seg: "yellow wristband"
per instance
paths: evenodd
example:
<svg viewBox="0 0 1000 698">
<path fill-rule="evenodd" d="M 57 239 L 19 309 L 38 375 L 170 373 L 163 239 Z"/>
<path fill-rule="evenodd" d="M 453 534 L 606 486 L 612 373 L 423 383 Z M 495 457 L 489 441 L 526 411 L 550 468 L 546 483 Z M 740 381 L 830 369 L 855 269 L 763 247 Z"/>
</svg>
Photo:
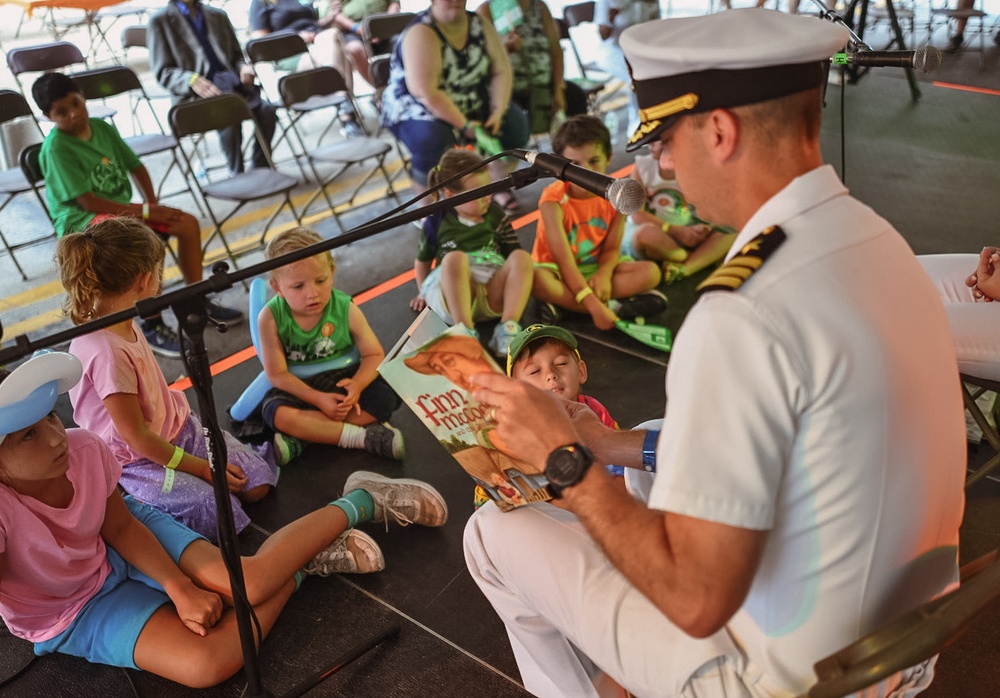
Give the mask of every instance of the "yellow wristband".
<svg viewBox="0 0 1000 698">
<path fill-rule="evenodd" d="M 589 286 L 585 286 L 582 290 L 577 293 L 575 297 L 575 301 L 580 305 L 585 298 L 593 293 L 593 289 Z"/>
<path fill-rule="evenodd" d="M 149 219 L 150 213 L 150 205 L 147 203 L 142 203 L 142 218 L 144 221 Z"/>
<path fill-rule="evenodd" d="M 166 463 L 164 467 L 169 470 L 175 470 L 178 466 L 186 452 L 179 446 L 175 446 L 174 452 L 168 463 Z"/>
<path fill-rule="evenodd" d="M 661 225 L 662 232 L 666 233 L 668 232 L 670 228 L 670 224 L 664 221 Z"/>
<path fill-rule="evenodd" d="M 193 86 L 201 76 L 197 73 L 193 73 L 189 79 L 189 86 Z"/>
</svg>

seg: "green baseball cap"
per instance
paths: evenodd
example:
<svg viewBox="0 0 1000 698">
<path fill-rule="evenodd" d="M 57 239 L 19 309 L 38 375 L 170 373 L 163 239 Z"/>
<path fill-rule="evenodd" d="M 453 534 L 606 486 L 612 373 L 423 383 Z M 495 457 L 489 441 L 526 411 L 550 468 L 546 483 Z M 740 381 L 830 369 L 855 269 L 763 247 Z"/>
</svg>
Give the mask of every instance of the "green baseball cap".
<svg viewBox="0 0 1000 698">
<path fill-rule="evenodd" d="M 539 324 L 534 324 L 524 329 L 512 339 L 508 349 L 506 368 L 507 376 L 512 375 L 512 368 L 520 353 L 530 344 L 538 340 L 549 338 L 559 341 L 573 349 L 578 359 L 580 358 L 576 340 L 573 334 L 560 326 Z"/>
</svg>

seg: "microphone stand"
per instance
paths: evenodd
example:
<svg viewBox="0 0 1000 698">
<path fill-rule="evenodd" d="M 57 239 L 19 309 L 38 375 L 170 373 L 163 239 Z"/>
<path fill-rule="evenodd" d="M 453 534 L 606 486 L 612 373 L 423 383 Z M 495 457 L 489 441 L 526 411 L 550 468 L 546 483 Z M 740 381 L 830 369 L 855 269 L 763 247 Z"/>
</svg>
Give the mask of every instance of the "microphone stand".
<svg viewBox="0 0 1000 698">
<path fill-rule="evenodd" d="M 862 38 L 866 26 L 869 0 L 851 0 L 846 9 L 845 15 L 850 19 L 845 20 L 827 7 L 822 0 L 811 0 L 820 7 L 819 17 L 844 26 L 849 32 L 851 36 L 851 47 L 862 50 L 874 50 Z M 885 48 L 891 47 L 894 43 L 903 51 L 907 50 L 901 27 L 892 0 L 885 0 L 886 7 L 893 33 L 893 38 Z M 908 66 L 905 69 L 913 102 L 919 99 L 921 95 L 913 68 Z M 870 68 L 854 65 L 846 67 L 847 73 L 850 77 L 849 82 L 854 85 Z M 860 3 L 861 7 L 858 22 L 858 34 L 853 30 L 853 19 Z"/>
<path fill-rule="evenodd" d="M 162 295 L 140 301 L 133 307 L 35 341 L 22 334 L 15 337 L 15 346 L 0 350 L 0 365 L 6 365 L 34 352 L 119 323 L 134 317 L 150 317 L 169 307 L 174 311 L 180 326 L 183 349 L 182 358 L 197 396 L 203 428 L 208 444 L 208 454 L 217 513 L 219 548 L 228 572 L 247 679 L 246 694 L 253 696 L 270 696 L 261 681 L 254 631 L 259 629 L 246 595 L 246 589 L 226 477 L 227 453 L 214 402 L 211 371 L 204 340 L 204 330 L 210 322 L 223 332 L 226 325 L 209 320 L 205 304 L 206 295 L 232 287 L 236 283 L 271 270 L 357 241 L 487 195 L 529 185 L 545 174 L 533 166 L 515 172 L 500 180 L 398 215 L 361 226 L 335 238 L 232 272 L 225 261 L 215 263 L 208 278 Z M 286 694 L 283 698 L 299 696 L 384 640 L 397 634 L 400 626 L 393 624 L 386 629 L 352 649 L 329 666 Z"/>
</svg>

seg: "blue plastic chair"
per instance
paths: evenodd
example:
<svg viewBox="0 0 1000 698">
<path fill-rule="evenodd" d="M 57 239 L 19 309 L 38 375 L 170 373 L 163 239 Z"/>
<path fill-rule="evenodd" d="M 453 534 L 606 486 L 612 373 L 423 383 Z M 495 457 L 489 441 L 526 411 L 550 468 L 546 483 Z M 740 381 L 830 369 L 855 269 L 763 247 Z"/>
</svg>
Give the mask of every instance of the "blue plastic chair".
<svg viewBox="0 0 1000 698">
<path fill-rule="evenodd" d="M 229 412 L 232 419 L 236 421 L 244 421 L 256 410 L 266 394 L 272 387 L 265 372 L 261 371 L 231 407 Z M 301 379 L 306 379 L 324 372 L 345 368 L 360 362 L 360 354 L 355 346 L 351 352 L 322 362 L 303 365 L 290 365 L 289 369 L 292 374 Z M 255 278 L 251 283 L 249 295 L 250 329 L 252 344 L 260 357 L 260 345 L 257 318 L 267 302 L 267 282 L 262 278 Z"/>
</svg>

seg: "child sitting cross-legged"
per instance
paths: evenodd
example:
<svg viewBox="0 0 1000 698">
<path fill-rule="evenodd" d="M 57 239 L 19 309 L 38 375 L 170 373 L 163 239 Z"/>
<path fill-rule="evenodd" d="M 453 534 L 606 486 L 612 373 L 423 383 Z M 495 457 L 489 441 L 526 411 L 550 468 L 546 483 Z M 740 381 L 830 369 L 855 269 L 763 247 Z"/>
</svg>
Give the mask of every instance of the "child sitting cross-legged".
<svg viewBox="0 0 1000 698">
<path fill-rule="evenodd" d="M 539 200 L 540 220 L 532 254 L 535 264 L 533 293 L 543 304 L 543 319 L 552 323 L 559 315 L 556 307 L 590 315 L 596 327 L 603 330 L 611 329 L 620 317 L 627 319 L 659 313 L 666 307 L 666 296 L 655 290 L 661 279 L 659 265 L 649 261 L 636 261 L 619 256 L 624 218 L 608 201 L 572 183 L 557 181 L 544 188 Z M 611 155 L 610 132 L 598 118 L 590 115 L 577 115 L 565 121 L 552 138 L 553 151 L 576 165 L 602 174 L 606 171 Z"/>
<path fill-rule="evenodd" d="M 401 432 L 386 422 L 402 401 L 376 373 L 385 353 L 363 313 L 347 294 L 333 288 L 335 265 L 332 255 L 326 251 L 271 271 L 269 281 L 275 293 L 256 319 L 259 331 L 261 360 L 272 389 L 266 394 L 259 409 L 264 423 L 276 432 L 275 443 L 282 464 L 297 455 L 304 441 L 362 449 L 387 458 L 403 459 L 405 443 Z M 295 227 L 279 234 L 268 245 L 264 254 L 269 260 L 323 241 L 317 232 Z M 289 365 L 325 362 L 356 352 L 360 360 L 303 380 L 292 374 Z"/>
<path fill-rule="evenodd" d="M 146 339 L 136 322 L 130 319 L 74 339 L 69 350 L 83 362 L 84 377 L 70 393 L 76 424 L 95 432 L 107 442 L 123 466 L 120 486 L 128 493 L 173 516 L 197 532 L 215 541 L 216 533 L 216 507 L 206 446 L 199 418 L 191 410 L 184 393 L 170 389 Z M 121 216 L 90 225 L 86 231 L 61 238 L 56 249 L 62 283 L 68 294 L 64 309 L 76 325 L 133 307 L 138 301 L 157 295 L 161 288 L 165 247 L 157 235 L 137 218 Z M 227 456 L 226 473 L 237 530 L 242 530 L 250 521 L 240 504 L 258 502 L 277 482 L 277 468 L 269 443 L 256 452 L 226 433 Z"/>
<path fill-rule="evenodd" d="M 735 239 L 735 231 L 729 228 L 715 226 L 699 218 L 679 189 L 673 170 L 662 166 L 660 162 L 662 142 L 656 141 L 649 146 L 651 154 L 637 156 L 630 177 L 642 184 L 646 191 L 646 205 L 626 220 L 620 253 L 639 259 L 648 259 L 661 262 L 665 283 L 673 283 L 693 274 L 719 261 L 725 256 Z"/>
<path fill-rule="evenodd" d="M 532 281 L 532 262 L 529 254 L 521 249 L 507 215 L 488 195 L 459 205 L 446 212 L 430 216 L 425 220 L 414 267 L 419 294 L 411 301 L 411 309 L 419 311 L 428 306 L 450 325 L 459 322 L 474 330 L 474 322 L 499 318 L 488 347 L 496 356 L 505 357 L 510 340 L 522 329 L 519 323 L 531 293 Z M 477 153 L 462 149 L 451 149 L 444 153 L 439 164 L 428 174 L 428 184 L 433 187 L 483 162 Z M 444 188 L 445 195 L 449 197 L 471 189 L 487 185 L 491 179 L 484 165 Z"/>
<path fill-rule="evenodd" d="M 242 667 L 243 659 L 228 571 L 218 548 L 171 517 L 130 496 L 123 496 L 117 486 L 122 466 L 100 436 L 81 428 L 65 430 L 54 410 L 56 398 L 81 378 L 82 364 L 70 354 L 53 352 L 34 357 L 10 373 L 0 369 L 0 568 L 3 572 L 0 617 L 13 635 L 33 643 L 35 655 L 57 653 L 81 657 L 90 662 L 142 670 L 194 688 L 207 688 L 228 679 Z M 305 575 L 376 572 L 385 567 L 384 555 L 372 538 L 353 527 L 369 521 L 442 526 L 448 517 L 445 502 L 432 486 L 415 480 L 394 480 L 358 471 L 348 478 L 343 496 L 272 533 L 255 554 L 240 558 L 247 600 L 258 620 L 261 639 L 266 636 Z"/>
</svg>

